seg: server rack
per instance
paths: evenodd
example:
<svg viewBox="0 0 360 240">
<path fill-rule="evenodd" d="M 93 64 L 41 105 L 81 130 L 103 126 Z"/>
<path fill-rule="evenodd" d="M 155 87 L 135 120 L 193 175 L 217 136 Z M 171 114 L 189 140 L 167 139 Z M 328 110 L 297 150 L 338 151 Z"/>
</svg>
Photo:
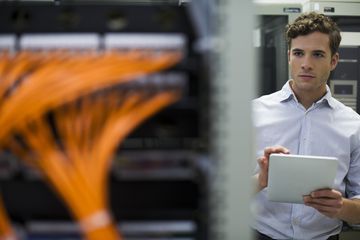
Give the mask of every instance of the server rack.
<svg viewBox="0 0 360 240">
<path fill-rule="evenodd" d="M 289 78 L 287 55 L 287 45 L 284 33 L 285 26 L 292 21 L 302 13 L 302 5 L 299 3 L 264 3 L 260 1 L 255 3 L 256 9 L 256 14 L 258 18 L 257 22 L 256 33 L 257 38 L 255 42 L 258 53 L 258 65 L 261 70 L 258 79 L 259 77 L 258 96 L 271 93 L 281 89 L 281 88 Z"/>
<path fill-rule="evenodd" d="M 159 75 L 151 76 L 156 81 L 164 78 L 177 78 L 184 83 L 184 95 L 180 101 L 147 121 L 132 133 L 119 148 L 112 170 L 110 184 L 111 208 L 120 228 L 128 239 L 208 239 L 207 226 L 208 211 L 207 204 L 208 191 L 206 187 L 208 183 L 206 168 L 209 156 L 209 98 L 208 93 L 209 85 L 208 64 L 204 51 L 198 51 L 195 46 L 198 40 L 206 37 L 208 27 L 195 18 L 205 10 L 198 6 L 180 1 L 15 1 L 0 1 L 0 46 L 16 51 L 24 47 L 27 43 L 26 39 L 30 39 L 30 48 L 37 36 L 44 37 L 54 34 L 74 34 L 81 37 L 87 34 L 101 39 L 95 47 L 101 49 L 107 46 L 105 39 L 113 34 L 133 36 L 140 33 L 144 44 L 151 44 L 152 40 L 165 37 L 165 45 L 174 34 L 184 40 L 184 59 L 173 68 Z M 17 226 L 24 239 L 79 239 L 79 228 L 71 223 L 69 213 L 55 195 L 41 179 L 38 173 L 23 165 L 6 150 L 1 156 L 1 191 L 6 206 L 12 220 Z M 135 42 L 127 42 L 131 47 Z"/>
</svg>

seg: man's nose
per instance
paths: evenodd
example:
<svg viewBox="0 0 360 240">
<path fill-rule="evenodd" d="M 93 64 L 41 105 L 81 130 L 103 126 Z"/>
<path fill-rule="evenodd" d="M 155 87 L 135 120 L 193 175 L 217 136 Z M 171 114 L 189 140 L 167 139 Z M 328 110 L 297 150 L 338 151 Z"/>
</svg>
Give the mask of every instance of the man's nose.
<svg viewBox="0 0 360 240">
<path fill-rule="evenodd" d="M 304 71 L 308 71 L 313 69 L 313 64 L 311 58 L 312 57 L 306 56 L 303 59 L 303 61 L 301 65 L 301 67 Z"/>
</svg>

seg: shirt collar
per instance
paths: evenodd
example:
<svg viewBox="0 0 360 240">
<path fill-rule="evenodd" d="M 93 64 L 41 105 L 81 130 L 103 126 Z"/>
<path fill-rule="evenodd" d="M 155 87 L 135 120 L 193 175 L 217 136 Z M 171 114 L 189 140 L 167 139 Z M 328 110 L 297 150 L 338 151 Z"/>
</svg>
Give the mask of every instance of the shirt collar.
<svg viewBox="0 0 360 240">
<path fill-rule="evenodd" d="M 293 99 L 298 102 L 298 101 L 291 87 L 290 86 L 290 81 L 292 80 L 288 80 L 282 88 L 280 92 L 280 102 L 285 102 L 290 100 Z M 334 108 L 335 106 L 335 102 L 331 94 L 331 93 L 330 89 L 328 85 L 326 85 L 326 89 L 327 91 L 325 95 L 319 100 L 316 102 L 319 103 L 325 102 L 327 103 L 329 107 Z"/>
</svg>

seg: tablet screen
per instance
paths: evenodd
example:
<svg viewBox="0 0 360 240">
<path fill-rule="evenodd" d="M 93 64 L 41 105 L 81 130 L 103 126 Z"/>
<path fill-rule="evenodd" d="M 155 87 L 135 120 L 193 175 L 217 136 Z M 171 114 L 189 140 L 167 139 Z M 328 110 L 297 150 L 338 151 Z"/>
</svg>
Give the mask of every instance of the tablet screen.
<svg viewBox="0 0 360 240">
<path fill-rule="evenodd" d="M 338 163 L 337 158 L 332 157 L 316 156 L 295 155 L 285 154 L 271 154 L 269 160 L 268 186 L 267 191 L 268 199 L 272 201 L 294 203 L 303 203 L 303 196 L 308 195 L 315 190 L 328 188 L 332 188 L 335 179 Z"/>
</svg>

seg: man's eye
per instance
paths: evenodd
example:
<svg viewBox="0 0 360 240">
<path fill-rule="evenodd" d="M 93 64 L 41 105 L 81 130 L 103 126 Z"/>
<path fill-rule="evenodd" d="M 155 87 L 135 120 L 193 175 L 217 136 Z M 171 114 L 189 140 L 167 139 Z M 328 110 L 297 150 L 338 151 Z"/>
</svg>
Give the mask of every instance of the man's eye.
<svg viewBox="0 0 360 240">
<path fill-rule="evenodd" d="M 303 53 L 301 52 L 293 52 L 293 55 L 296 56 L 303 56 Z"/>
<path fill-rule="evenodd" d="M 324 57 L 324 54 L 320 53 L 314 53 L 314 56 L 318 58 L 320 58 Z"/>
</svg>

